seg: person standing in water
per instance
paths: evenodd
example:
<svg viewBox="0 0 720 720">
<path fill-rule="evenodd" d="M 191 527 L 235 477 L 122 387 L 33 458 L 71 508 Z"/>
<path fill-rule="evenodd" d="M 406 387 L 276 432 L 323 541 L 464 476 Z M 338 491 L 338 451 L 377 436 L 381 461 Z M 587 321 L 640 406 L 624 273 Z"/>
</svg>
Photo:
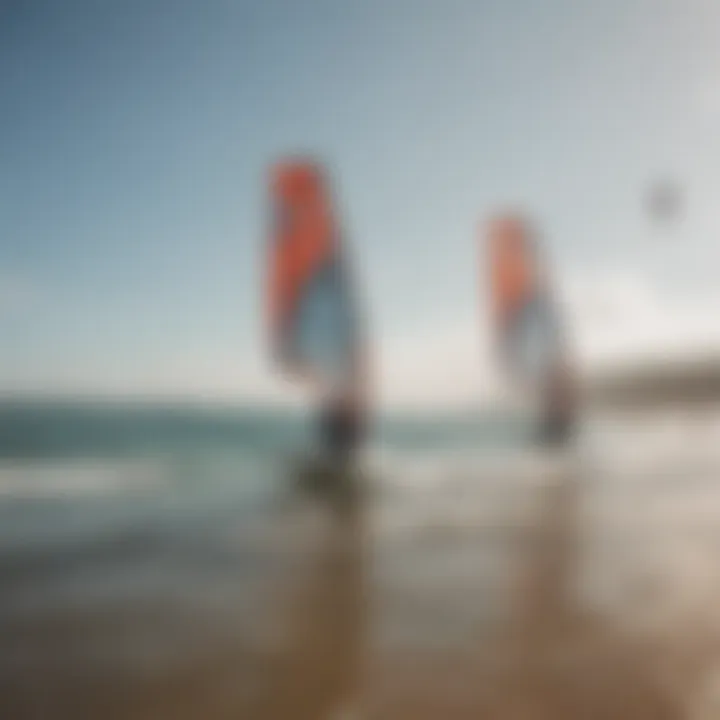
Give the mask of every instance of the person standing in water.
<svg viewBox="0 0 720 720">
<path fill-rule="evenodd" d="M 551 289 L 549 278 L 540 256 L 537 238 L 525 218 L 515 213 L 506 213 L 494 217 L 490 223 L 488 237 L 490 268 L 490 295 L 493 327 L 500 366 L 515 395 L 530 399 L 539 411 L 537 435 L 542 443 L 559 444 L 569 439 L 574 422 L 576 402 L 574 378 L 558 311 Z"/>
<path fill-rule="evenodd" d="M 366 412 L 365 349 L 355 285 L 348 251 L 337 224 L 326 173 L 316 162 L 300 157 L 279 162 L 272 171 L 270 189 L 273 219 L 268 258 L 267 302 L 269 325 L 275 360 L 281 370 L 292 379 L 306 385 L 319 404 L 317 423 L 321 460 L 344 467 L 353 459 L 364 437 Z"/>
</svg>

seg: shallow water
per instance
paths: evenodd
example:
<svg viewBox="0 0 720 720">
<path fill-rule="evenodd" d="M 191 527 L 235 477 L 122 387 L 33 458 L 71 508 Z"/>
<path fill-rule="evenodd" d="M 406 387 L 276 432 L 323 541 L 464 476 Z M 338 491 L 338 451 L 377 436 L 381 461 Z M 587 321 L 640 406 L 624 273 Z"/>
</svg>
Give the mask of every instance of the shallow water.
<svg viewBox="0 0 720 720">
<path fill-rule="evenodd" d="M 423 447 L 397 441 L 377 445 L 365 460 L 373 493 L 343 516 L 286 491 L 287 457 L 275 449 L 262 453 L 228 446 L 124 456 L 5 459 L 0 477 L 0 718 L 316 718 L 349 717 L 397 718 L 719 718 L 720 602 L 720 494 L 717 487 L 720 451 L 711 422 L 691 426 L 654 416 L 593 423 L 571 457 L 549 457 L 516 443 L 430 442 L 427 429 Z"/>
</svg>

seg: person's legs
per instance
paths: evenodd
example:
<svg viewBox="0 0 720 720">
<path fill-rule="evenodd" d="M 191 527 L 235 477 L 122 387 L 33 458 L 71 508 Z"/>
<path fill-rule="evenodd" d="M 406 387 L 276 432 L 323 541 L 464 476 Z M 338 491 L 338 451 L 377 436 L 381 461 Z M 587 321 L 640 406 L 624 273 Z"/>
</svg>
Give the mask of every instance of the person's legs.
<svg viewBox="0 0 720 720">
<path fill-rule="evenodd" d="M 322 410 L 321 415 L 320 429 L 322 452 L 331 462 L 336 463 L 343 458 L 345 441 L 343 430 L 344 420 L 342 410 L 336 403 L 327 404 Z"/>
<path fill-rule="evenodd" d="M 557 447 L 567 444 L 571 439 L 575 430 L 576 412 L 575 399 L 571 384 L 571 376 L 560 366 L 552 375 L 542 401 L 543 405 L 540 432 L 541 440 L 544 444 Z"/>
<path fill-rule="evenodd" d="M 345 464 L 351 460 L 362 439 L 362 429 L 360 419 L 352 408 L 340 403 L 331 403 L 322 408 L 320 416 L 320 431 L 322 451 L 334 464 Z"/>
<path fill-rule="evenodd" d="M 541 422 L 538 433 L 540 443 L 545 446 L 559 447 L 565 444 L 570 440 L 573 430 L 573 424 L 570 416 L 549 414 Z"/>
</svg>

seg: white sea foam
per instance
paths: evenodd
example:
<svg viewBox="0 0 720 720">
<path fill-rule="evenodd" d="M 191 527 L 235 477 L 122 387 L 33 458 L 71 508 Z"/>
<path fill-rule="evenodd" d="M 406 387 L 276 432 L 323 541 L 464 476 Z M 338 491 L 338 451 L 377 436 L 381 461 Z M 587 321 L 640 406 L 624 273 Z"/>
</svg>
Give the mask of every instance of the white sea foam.
<svg viewBox="0 0 720 720">
<path fill-rule="evenodd" d="M 0 501 L 5 497 L 51 498 L 98 495 L 148 490 L 162 485 L 168 480 L 166 468 L 161 463 L 143 460 L 125 461 L 93 460 L 82 460 L 60 461 L 55 459 L 50 461 L 6 462 L 0 464 Z"/>
</svg>

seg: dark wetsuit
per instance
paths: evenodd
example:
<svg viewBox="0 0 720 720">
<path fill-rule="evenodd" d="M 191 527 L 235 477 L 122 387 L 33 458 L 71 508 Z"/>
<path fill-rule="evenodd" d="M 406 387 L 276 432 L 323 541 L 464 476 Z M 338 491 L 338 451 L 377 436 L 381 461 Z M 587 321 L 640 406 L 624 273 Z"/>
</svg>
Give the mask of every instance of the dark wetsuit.
<svg viewBox="0 0 720 720">
<path fill-rule="evenodd" d="M 350 459 L 360 443 L 362 438 L 362 424 L 358 413 L 348 406 L 337 404 L 329 404 L 321 409 L 319 421 L 320 437 L 324 452 L 334 461 L 346 461 Z"/>
<path fill-rule="evenodd" d="M 547 389 L 544 403 L 545 409 L 540 422 L 539 433 L 539 439 L 542 444 L 556 446 L 565 444 L 570 440 L 575 429 L 576 411 L 576 400 L 574 396 L 574 380 L 567 371 L 560 369 L 551 379 Z"/>
<path fill-rule="evenodd" d="M 570 413 L 549 412 L 542 418 L 539 430 L 539 439 L 542 444 L 556 446 L 562 445 L 570 439 L 573 433 L 574 427 L 574 419 Z"/>
</svg>

